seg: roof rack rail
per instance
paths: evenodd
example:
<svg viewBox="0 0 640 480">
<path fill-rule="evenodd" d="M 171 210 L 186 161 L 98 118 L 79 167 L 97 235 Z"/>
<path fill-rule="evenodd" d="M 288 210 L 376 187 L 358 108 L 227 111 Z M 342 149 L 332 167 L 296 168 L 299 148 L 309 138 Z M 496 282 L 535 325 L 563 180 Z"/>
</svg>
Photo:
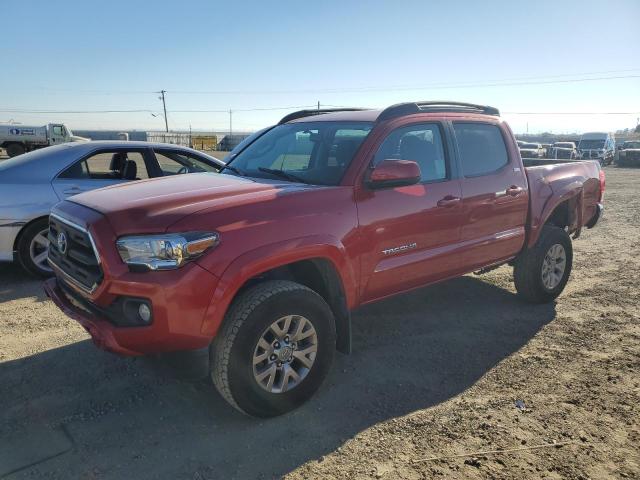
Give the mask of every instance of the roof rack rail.
<svg viewBox="0 0 640 480">
<path fill-rule="evenodd" d="M 293 112 L 283 117 L 277 124 L 283 124 L 293 120 L 301 118 L 329 113 L 337 112 L 350 111 L 361 111 L 366 109 L 360 108 L 331 108 L 327 109 L 309 109 Z"/>
<path fill-rule="evenodd" d="M 499 109 L 484 105 L 479 105 L 470 103 L 447 101 L 421 101 L 423 102 L 402 103 L 393 105 L 383 110 L 378 117 L 376 121 L 382 121 L 401 116 L 418 113 L 427 112 L 453 112 L 476 113 L 481 113 L 490 115 L 499 116 Z"/>
</svg>

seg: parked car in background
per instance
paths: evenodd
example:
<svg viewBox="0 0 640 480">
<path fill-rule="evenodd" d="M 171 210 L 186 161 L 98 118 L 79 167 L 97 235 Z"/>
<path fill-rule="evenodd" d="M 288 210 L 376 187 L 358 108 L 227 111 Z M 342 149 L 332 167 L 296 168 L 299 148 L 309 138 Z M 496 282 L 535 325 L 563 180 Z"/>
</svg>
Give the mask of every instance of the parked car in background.
<svg viewBox="0 0 640 480">
<path fill-rule="evenodd" d="M 601 165 L 608 165 L 613 162 L 615 155 L 615 139 L 613 134 L 604 132 L 590 132 L 582 135 L 577 148 L 581 159 L 591 159 L 599 161 Z"/>
<path fill-rule="evenodd" d="M 617 165 L 621 166 L 630 167 L 636 167 L 640 166 L 640 140 L 634 140 L 632 141 L 625 141 L 620 147 L 618 152 L 618 156 Z"/>
<path fill-rule="evenodd" d="M 69 142 L 88 142 L 89 139 L 73 135 L 70 129 L 62 124 L 49 124 L 42 126 L 8 125 L 0 125 L 0 147 L 4 148 L 9 156 L 12 157 L 37 149 Z"/>
<path fill-rule="evenodd" d="M 543 153 L 545 158 L 549 158 L 549 155 L 553 147 L 553 145 L 549 143 L 542 143 L 541 145 L 544 151 Z"/>
<path fill-rule="evenodd" d="M 544 158 L 544 150 L 541 144 L 533 143 L 523 143 L 519 148 L 522 158 Z"/>
<path fill-rule="evenodd" d="M 58 202 L 76 194 L 103 187 L 136 180 L 199 172 L 218 172 L 224 163 L 215 158 L 189 148 L 173 145 L 142 142 L 95 141 L 83 143 L 69 143 L 42 149 L 0 162 L 0 261 L 17 261 L 29 272 L 36 275 L 45 276 L 53 273 L 46 260 L 49 243 L 47 236 L 49 210 Z"/>
<path fill-rule="evenodd" d="M 60 309 L 85 327 L 98 347 L 127 356 L 182 350 L 203 350 L 210 361 L 211 377 L 220 394 L 235 408 L 252 416 L 267 417 L 286 413 L 311 398 L 331 368 L 335 350 L 351 351 L 351 311 L 361 306 L 412 289 L 476 271 L 486 271 L 501 265 L 513 265 L 515 288 L 522 299 L 534 303 L 549 303 L 559 296 L 568 281 L 572 266 L 572 240 L 600 219 L 605 185 L 604 172 L 596 161 L 587 161 L 528 167 L 519 154 L 512 132 L 493 107 L 451 102 L 422 102 L 395 105 L 382 110 L 320 112 L 302 111 L 287 116 L 235 155 L 218 175 L 188 175 L 175 180 L 161 179 L 88 192 L 57 204 L 51 211 L 49 260 L 57 275 L 45 282 L 45 290 Z"/>
<path fill-rule="evenodd" d="M 552 147 L 549 154 L 548 158 L 559 159 L 575 159 L 579 158 L 578 150 L 574 142 L 555 142 Z"/>
</svg>

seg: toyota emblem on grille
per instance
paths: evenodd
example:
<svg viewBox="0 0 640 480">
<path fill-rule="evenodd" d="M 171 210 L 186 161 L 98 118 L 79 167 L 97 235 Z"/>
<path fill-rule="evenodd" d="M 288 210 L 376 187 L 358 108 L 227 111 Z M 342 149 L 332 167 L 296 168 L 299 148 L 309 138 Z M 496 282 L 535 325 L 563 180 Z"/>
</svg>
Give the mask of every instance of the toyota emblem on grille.
<svg viewBox="0 0 640 480">
<path fill-rule="evenodd" d="M 64 232 L 59 232 L 58 236 L 56 241 L 58 250 L 63 254 L 66 254 L 67 248 L 67 238 Z"/>
</svg>

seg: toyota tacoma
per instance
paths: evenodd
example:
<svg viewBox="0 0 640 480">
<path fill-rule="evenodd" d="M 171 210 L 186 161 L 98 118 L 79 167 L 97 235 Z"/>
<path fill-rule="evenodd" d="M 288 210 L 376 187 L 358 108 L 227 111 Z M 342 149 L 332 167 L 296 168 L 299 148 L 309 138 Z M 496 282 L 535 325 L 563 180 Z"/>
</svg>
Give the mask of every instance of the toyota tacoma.
<svg viewBox="0 0 640 480">
<path fill-rule="evenodd" d="M 282 414 L 302 404 L 314 394 L 330 370 L 335 350 L 348 353 L 351 348 L 351 312 L 358 307 L 389 296 L 473 272 L 483 272 L 505 264 L 513 266 L 517 295 L 532 303 L 551 302 L 562 292 L 569 278 L 573 259 L 572 240 L 599 221 L 606 180 L 597 160 L 524 167 L 514 135 L 494 107 L 454 102 L 401 103 L 382 110 L 295 111 L 245 144 L 218 175 L 205 173 L 146 180 L 83 193 L 57 204 L 50 215 L 49 262 L 56 275 L 45 283 L 45 290 L 58 307 L 81 324 L 100 348 L 123 355 L 208 349 L 212 380 L 224 399 L 248 415 L 267 417 Z"/>
</svg>

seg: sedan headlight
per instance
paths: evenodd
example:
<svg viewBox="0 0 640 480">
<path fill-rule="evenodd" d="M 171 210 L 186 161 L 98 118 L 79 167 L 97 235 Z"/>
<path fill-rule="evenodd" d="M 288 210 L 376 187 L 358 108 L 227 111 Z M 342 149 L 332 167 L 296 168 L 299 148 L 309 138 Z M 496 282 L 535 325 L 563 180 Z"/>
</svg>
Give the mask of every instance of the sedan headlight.
<svg viewBox="0 0 640 480">
<path fill-rule="evenodd" d="M 134 270 L 144 271 L 149 270 L 167 270 L 179 268 L 189 261 L 198 257 L 208 250 L 215 247 L 219 242 L 219 234 L 210 232 L 190 232 L 188 233 L 173 233 L 152 235 L 126 236 L 117 240 L 117 248 L 122 260 Z"/>
</svg>

